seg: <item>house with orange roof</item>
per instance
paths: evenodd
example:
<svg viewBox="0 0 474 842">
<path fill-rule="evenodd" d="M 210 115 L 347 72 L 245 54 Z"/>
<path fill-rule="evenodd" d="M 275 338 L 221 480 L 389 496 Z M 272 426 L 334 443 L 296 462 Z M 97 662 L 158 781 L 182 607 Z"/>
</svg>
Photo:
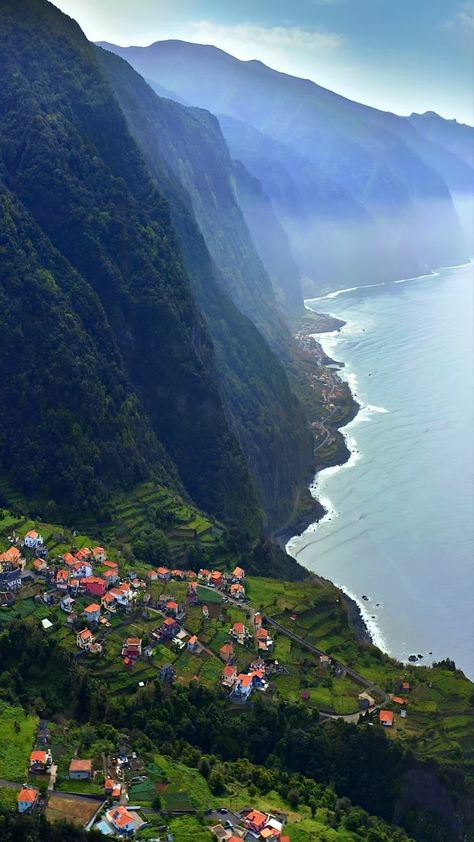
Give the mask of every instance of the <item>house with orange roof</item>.
<svg viewBox="0 0 474 842">
<path fill-rule="evenodd" d="M 43 572 L 47 570 L 48 566 L 48 565 L 45 559 L 40 558 L 36 558 L 33 562 L 33 569 L 37 572 Z"/>
<path fill-rule="evenodd" d="M 104 578 L 95 576 L 89 576 L 82 579 L 81 583 L 87 593 L 91 595 L 96 596 L 102 597 L 106 590 L 106 582 Z"/>
<path fill-rule="evenodd" d="M 258 838 L 265 842 L 280 842 L 281 836 L 280 831 L 273 827 L 266 825 L 260 833 Z"/>
<path fill-rule="evenodd" d="M 93 568 L 89 560 L 86 559 L 82 560 L 78 560 L 76 559 L 72 568 L 72 575 L 80 579 L 88 577 L 92 577 Z"/>
<path fill-rule="evenodd" d="M 100 613 L 101 607 L 98 603 L 93 603 L 89 605 L 84 609 L 83 615 L 89 623 L 98 623 L 100 618 Z"/>
<path fill-rule="evenodd" d="M 222 572 L 215 570 L 211 573 L 209 585 L 216 587 L 214 588 L 219 588 L 222 586 L 223 582 L 223 576 Z"/>
<path fill-rule="evenodd" d="M 63 560 L 66 566 L 69 567 L 73 567 L 77 560 L 70 552 L 67 552 L 63 554 Z"/>
<path fill-rule="evenodd" d="M 111 568 L 106 570 L 103 574 L 103 578 L 105 579 L 107 587 L 109 587 L 119 581 L 119 577 L 118 568 Z"/>
<path fill-rule="evenodd" d="M 238 581 L 242 581 L 245 577 L 245 573 L 244 569 L 238 566 L 237 566 L 232 573 L 233 580 L 234 579 Z"/>
<path fill-rule="evenodd" d="M 22 560 L 21 553 L 16 546 L 12 546 L 5 551 L 0 554 L 0 567 L 8 565 L 19 566 Z"/>
<path fill-rule="evenodd" d="M 244 624 L 240 622 L 236 622 L 233 626 L 231 632 L 233 637 L 239 645 L 244 645 L 245 641 L 249 634 L 248 630 Z"/>
<path fill-rule="evenodd" d="M 251 675 L 242 673 L 237 676 L 231 695 L 239 701 L 246 701 L 249 697 L 253 689 L 253 680 Z"/>
<path fill-rule="evenodd" d="M 142 639 L 137 637 L 128 637 L 124 643 L 122 649 L 122 656 L 134 660 L 138 659 L 142 653 Z"/>
<path fill-rule="evenodd" d="M 52 759 L 50 751 L 40 750 L 36 749 L 30 753 L 29 771 L 35 773 L 44 773 L 51 764 L 52 763 Z"/>
<path fill-rule="evenodd" d="M 69 778 L 75 780 L 86 780 L 92 778 L 92 759 L 84 759 L 74 758 L 70 760 L 69 769 Z"/>
<path fill-rule="evenodd" d="M 35 530 L 33 529 L 26 533 L 24 540 L 24 544 L 29 548 L 33 549 L 44 545 L 44 540 L 42 536 Z"/>
<path fill-rule="evenodd" d="M 262 652 L 270 651 L 273 645 L 273 640 L 267 630 L 262 627 L 257 630 L 256 634 L 258 650 Z"/>
<path fill-rule="evenodd" d="M 396 695 L 392 696 L 392 702 L 399 705 L 405 705 L 408 703 L 408 699 L 409 698 Z"/>
<path fill-rule="evenodd" d="M 172 577 L 176 579 L 181 580 L 185 577 L 185 573 L 186 572 L 181 569 L 173 569 L 171 572 Z"/>
<path fill-rule="evenodd" d="M 175 617 L 178 615 L 179 611 L 179 605 L 176 601 L 172 600 L 168 600 L 166 603 L 166 610 L 170 615 Z"/>
<path fill-rule="evenodd" d="M 114 782 L 111 793 L 112 800 L 120 800 L 122 792 L 122 788 L 120 783 L 118 782 Z"/>
<path fill-rule="evenodd" d="M 89 629 L 86 628 L 77 634 L 76 643 L 79 648 L 87 651 L 90 650 L 91 646 L 95 641 L 95 638 L 92 633 Z"/>
<path fill-rule="evenodd" d="M 226 643 L 219 649 L 219 655 L 222 660 L 227 663 L 231 660 L 234 654 L 234 648 L 232 643 Z"/>
<path fill-rule="evenodd" d="M 63 590 L 67 590 L 69 578 L 69 570 L 62 568 L 56 572 L 55 579 L 55 583 L 57 588 Z"/>
<path fill-rule="evenodd" d="M 188 580 L 189 581 L 194 581 L 197 579 L 197 575 L 195 571 L 191 570 L 187 571 L 186 572 L 186 577 Z"/>
<path fill-rule="evenodd" d="M 95 561 L 99 563 L 103 563 L 107 560 L 107 555 L 105 549 L 102 547 L 96 547 L 92 549 L 92 555 Z"/>
<path fill-rule="evenodd" d="M 165 567 L 161 566 L 157 568 L 158 578 L 162 580 L 167 581 L 170 579 L 170 570 Z"/>
<path fill-rule="evenodd" d="M 235 665 L 233 666 L 228 665 L 224 667 L 222 678 L 222 684 L 227 687 L 233 687 L 237 678 L 237 669 Z"/>
<path fill-rule="evenodd" d="M 157 569 L 151 569 L 146 573 L 146 577 L 148 581 L 153 582 L 158 580 L 159 578 Z"/>
<path fill-rule="evenodd" d="M 116 611 L 116 599 L 111 589 L 105 593 L 101 600 L 101 605 L 104 609 L 113 613 Z"/>
<path fill-rule="evenodd" d="M 83 561 L 91 558 L 92 554 L 90 549 L 88 547 L 84 547 L 77 551 L 75 554 L 76 559 L 80 561 Z"/>
<path fill-rule="evenodd" d="M 254 833 L 258 834 L 262 831 L 266 824 L 268 819 L 267 815 L 257 810 L 251 810 L 245 817 L 245 826 Z"/>
<path fill-rule="evenodd" d="M 107 559 L 103 562 L 103 566 L 104 566 L 109 569 L 113 569 L 118 570 L 119 566 L 118 562 Z"/>
<path fill-rule="evenodd" d="M 233 583 L 230 587 L 230 595 L 235 599 L 243 599 L 245 596 L 245 589 L 243 585 L 239 583 Z"/>
<path fill-rule="evenodd" d="M 198 580 L 207 584 L 209 584 L 211 577 L 211 571 L 210 571 L 206 569 L 200 569 L 197 575 Z"/>
<path fill-rule="evenodd" d="M 255 612 L 254 617 L 254 626 L 257 631 L 261 628 L 262 624 L 262 616 L 260 612 Z"/>
<path fill-rule="evenodd" d="M 192 635 L 189 639 L 188 641 L 187 648 L 190 652 L 196 653 L 200 648 L 200 646 L 198 638 L 196 635 Z"/>
<path fill-rule="evenodd" d="M 106 820 L 117 834 L 122 835 L 133 836 L 140 828 L 145 823 L 136 812 L 129 809 L 122 805 L 117 805 L 106 812 L 105 816 Z"/>
<path fill-rule="evenodd" d="M 111 796 L 114 786 L 114 780 L 111 778 L 107 778 L 104 783 L 104 791 L 107 796 Z"/>
<path fill-rule="evenodd" d="M 32 811 L 39 801 L 39 791 L 32 787 L 24 786 L 17 795 L 17 808 L 19 813 L 23 813 L 28 811 Z"/>
<path fill-rule="evenodd" d="M 386 710 L 381 710 L 379 714 L 379 721 L 382 726 L 387 727 L 392 727 L 394 723 L 394 712 Z"/>
</svg>

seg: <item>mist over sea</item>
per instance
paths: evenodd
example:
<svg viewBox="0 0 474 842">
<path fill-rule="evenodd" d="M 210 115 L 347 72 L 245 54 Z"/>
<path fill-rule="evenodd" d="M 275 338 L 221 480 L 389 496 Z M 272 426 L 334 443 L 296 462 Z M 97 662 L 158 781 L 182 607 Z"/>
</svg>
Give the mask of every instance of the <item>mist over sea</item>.
<svg viewBox="0 0 474 842">
<path fill-rule="evenodd" d="M 423 654 L 422 664 L 448 657 L 474 679 L 473 627 L 474 573 L 474 423 L 473 265 L 441 270 L 432 276 L 336 293 L 306 302 L 308 308 L 330 313 L 348 322 L 341 332 L 318 337 L 329 356 L 346 363 L 341 375 L 349 382 L 362 410 L 344 430 L 352 456 L 347 465 L 322 471 L 317 478 L 315 492 L 329 510 L 323 521 L 289 542 L 288 549 L 302 564 L 337 583 L 359 602 L 376 642 L 392 655 L 405 661 L 410 654 Z"/>
</svg>

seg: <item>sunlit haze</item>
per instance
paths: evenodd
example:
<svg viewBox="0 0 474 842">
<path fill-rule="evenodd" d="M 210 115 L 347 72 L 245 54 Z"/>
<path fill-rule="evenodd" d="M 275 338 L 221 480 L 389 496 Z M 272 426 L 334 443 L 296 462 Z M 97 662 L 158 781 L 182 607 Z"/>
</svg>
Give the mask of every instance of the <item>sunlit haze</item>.
<svg viewBox="0 0 474 842">
<path fill-rule="evenodd" d="M 108 0 L 55 0 L 55 5 L 76 19 L 91 40 L 105 40 L 122 45 L 147 45 L 157 40 L 173 38 L 214 45 L 244 60 L 259 59 L 278 70 L 305 77 L 353 99 L 401 114 L 433 110 L 445 117 L 472 124 L 474 120 L 472 81 L 474 69 L 473 26 L 473 5 L 463 0 L 299 0 L 268 0 L 231 2 L 224 0 Z"/>
</svg>

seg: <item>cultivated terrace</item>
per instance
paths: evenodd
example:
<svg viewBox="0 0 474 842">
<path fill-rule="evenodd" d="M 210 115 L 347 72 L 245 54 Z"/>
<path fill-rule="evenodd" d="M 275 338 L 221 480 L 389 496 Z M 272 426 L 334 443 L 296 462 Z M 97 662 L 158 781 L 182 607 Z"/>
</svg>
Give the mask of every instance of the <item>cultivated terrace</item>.
<svg viewBox="0 0 474 842">
<path fill-rule="evenodd" d="M 317 839 L 416 839 L 422 827 L 441 840 L 446 816 L 431 806 L 428 812 L 407 797 L 407 790 L 434 781 L 457 821 L 454 783 L 465 787 L 473 774 L 473 686 L 449 660 L 432 668 L 398 664 L 369 643 L 359 642 L 340 591 L 325 580 L 284 581 L 249 574 L 256 556 L 246 559 L 235 538 L 213 522 L 146 485 L 129 501 L 117 501 L 122 513 L 113 527 L 99 529 L 100 537 L 29 519 L 4 509 L 0 522 L 0 724 L 0 802 L 4 821 L 14 821 L 13 810 L 33 826 L 45 817 L 59 826 L 64 821 L 111 836 L 178 840 L 241 839 L 281 842 Z M 377 766 L 390 767 L 391 793 L 383 792 L 377 779 Z M 359 760 L 353 769 L 347 769 L 349 743 Z M 396 808 L 405 830 L 391 826 Z M 330 776 L 340 782 L 336 788 L 328 786 Z"/>
</svg>

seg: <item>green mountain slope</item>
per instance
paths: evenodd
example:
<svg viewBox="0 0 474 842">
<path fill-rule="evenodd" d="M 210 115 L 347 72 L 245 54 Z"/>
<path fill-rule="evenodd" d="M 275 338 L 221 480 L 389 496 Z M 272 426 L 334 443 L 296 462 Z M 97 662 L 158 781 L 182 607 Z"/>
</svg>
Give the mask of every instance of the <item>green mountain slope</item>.
<svg viewBox="0 0 474 842">
<path fill-rule="evenodd" d="M 291 391 L 283 367 L 250 320 L 241 313 L 227 295 L 228 284 L 218 266 L 212 261 L 193 212 L 186 186 L 191 184 L 196 217 L 203 218 L 210 203 L 208 184 L 200 188 L 214 170 L 215 157 L 209 154 L 215 128 L 215 119 L 210 122 L 210 131 L 206 130 L 196 109 L 188 109 L 157 97 L 148 85 L 125 61 L 103 50 L 98 50 L 98 59 L 113 88 L 128 122 L 130 130 L 141 148 L 151 171 L 170 204 L 173 222 L 180 237 L 187 269 L 200 306 L 205 315 L 216 353 L 218 379 L 228 419 L 241 444 L 267 514 L 269 529 L 287 521 L 293 510 L 300 488 L 307 482 L 312 463 L 312 439 L 300 406 Z M 245 261 L 237 267 L 248 288 L 254 277 Z M 277 319 L 271 291 L 267 291 L 269 312 L 275 321 L 268 328 L 275 335 Z M 219 225 L 208 221 L 206 242 L 218 236 Z M 283 353 L 290 337 L 281 325 L 278 329 Z M 232 228 L 232 212 L 225 222 L 227 232 Z M 184 170 L 188 175 L 178 180 Z M 225 190 L 230 197 L 228 183 Z"/>
<path fill-rule="evenodd" d="M 94 52 L 76 23 L 42 0 L 1 0 L 2 22 L 0 33 L 0 70 L 3 84 L 0 93 L 0 178 L 10 192 L 24 205 L 56 249 L 61 252 L 100 300 L 123 367 L 123 376 L 130 381 L 149 418 L 148 422 L 176 465 L 185 487 L 198 504 L 216 515 L 256 530 L 261 519 L 254 489 L 239 443 L 229 428 L 215 380 L 215 362 L 213 346 L 203 320 L 193 300 L 170 217 L 169 206 L 154 187 L 115 98 L 99 70 Z M 62 440 L 55 447 L 65 447 L 74 435 L 74 423 L 73 418 L 57 432 Z M 48 434 L 46 417 L 41 417 L 38 433 L 43 454 L 47 452 Z M 27 355 L 21 375 L 27 379 L 33 365 Z M 85 446 L 79 446 L 78 455 L 87 462 Z M 27 391 L 24 385 L 18 399 L 27 401 Z M 7 298 L 13 297 L 13 286 L 7 285 Z M 119 433 L 127 439 L 127 425 L 123 425 Z M 13 331 L 15 322 L 9 321 L 6 327 Z M 65 364 L 64 377 L 70 375 Z"/>
</svg>

